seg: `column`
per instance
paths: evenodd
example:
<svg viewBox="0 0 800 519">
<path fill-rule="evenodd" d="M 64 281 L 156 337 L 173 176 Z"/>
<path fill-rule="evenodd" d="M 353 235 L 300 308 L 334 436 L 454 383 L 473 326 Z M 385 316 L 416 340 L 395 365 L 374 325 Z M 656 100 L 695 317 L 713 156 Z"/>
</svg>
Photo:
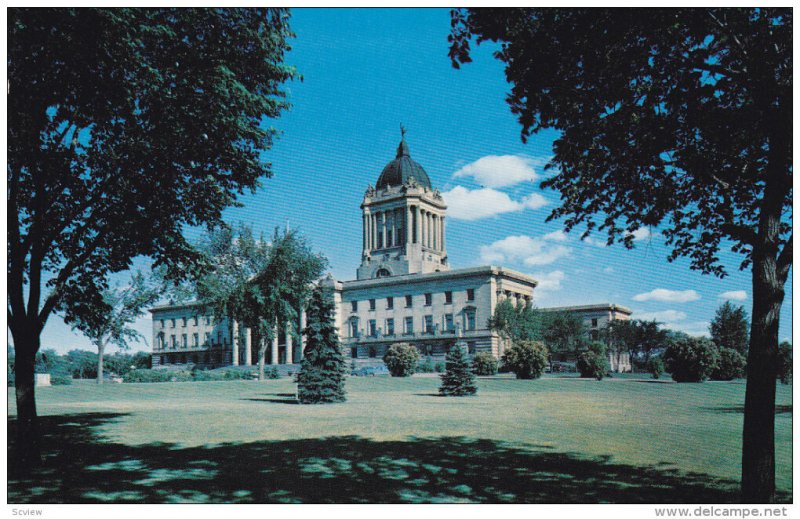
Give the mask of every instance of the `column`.
<svg viewBox="0 0 800 519">
<path fill-rule="evenodd" d="M 307 325 L 306 318 L 306 313 L 305 308 L 301 308 L 300 315 L 300 340 L 301 348 L 300 355 L 301 361 L 304 356 L 304 352 L 306 344 L 306 336 L 304 332 Z"/>
<path fill-rule="evenodd" d="M 408 205 L 406 209 L 406 243 L 411 245 L 412 241 L 412 224 L 413 220 L 412 211 L 412 206 Z"/>
<path fill-rule="evenodd" d="M 286 364 L 293 364 L 293 339 L 291 334 L 292 330 L 291 322 L 287 322 L 285 328 L 285 332 L 286 338 L 285 342 L 286 354 Z"/>
<path fill-rule="evenodd" d="M 365 252 L 368 249 L 367 242 L 367 216 L 365 213 L 362 217 L 363 228 L 362 233 L 362 247 Z"/>
<path fill-rule="evenodd" d="M 425 225 L 426 218 L 426 213 L 424 210 L 420 210 L 419 220 L 420 224 L 420 243 L 422 246 L 426 246 L 426 223 Z"/>
<path fill-rule="evenodd" d="M 235 367 L 239 365 L 239 329 L 238 322 L 234 320 L 229 320 L 232 324 L 232 363 Z"/>
<path fill-rule="evenodd" d="M 445 243 L 446 229 L 445 225 L 446 223 L 445 216 L 441 216 L 441 230 L 442 234 L 441 243 L 441 250 L 444 252 L 446 249 L 446 241 Z"/>
<path fill-rule="evenodd" d="M 387 212 L 382 210 L 381 215 L 381 226 L 382 240 L 383 248 L 388 248 L 387 239 Z"/>
<path fill-rule="evenodd" d="M 273 337 L 271 347 L 270 364 L 274 365 L 278 365 L 278 329 L 276 325 L 273 329 Z"/>
<path fill-rule="evenodd" d="M 245 354 L 244 365 L 248 366 L 252 365 L 252 344 L 254 340 L 254 328 L 247 328 L 245 334 Z"/>
<path fill-rule="evenodd" d="M 426 212 L 426 221 L 427 227 L 426 231 L 427 245 L 430 249 L 432 246 L 432 216 L 430 212 Z"/>
<path fill-rule="evenodd" d="M 439 241 L 438 234 L 438 216 L 434 214 L 432 215 L 433 235 L 432 246 L 434 250 L 438 250 Z"/>
</svg>

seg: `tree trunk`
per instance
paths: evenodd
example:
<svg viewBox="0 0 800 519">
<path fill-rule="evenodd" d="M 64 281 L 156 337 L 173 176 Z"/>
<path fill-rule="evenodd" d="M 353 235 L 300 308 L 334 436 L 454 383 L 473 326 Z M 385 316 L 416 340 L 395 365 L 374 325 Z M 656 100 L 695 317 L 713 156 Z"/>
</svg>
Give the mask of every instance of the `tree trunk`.
<svg viewBox="0 0 800 519">
<path fill-rule="evenodd" d="M 775 255 L 758 253 L 753 250 L 753 303 L 749 353 L 748 358 L 742 452 L 742 498 L 744 503 L 767 503 L 775 501 L 775 458 L 774 435 L 778 342 L 779 315 L 784 296 L 784 288 L 777 275 Z"/>
<path fill-rule="evenodd" d="M 263 381 L 265 377 L 265 361 L 266 347 L 267 341 L 263 339 L 259 341 L 259 348 L 258 371 L 258 380 Z"/>
<path fill-rule="evenodd" d="M 15 436 L 15 450 L 13 457 L 16 468 L 24 470 L 41 462 L 38 421 L 36 408 L 34 375 L 35 371 L 35 357 L 40 345 L 39 335 L 33 330 L 31 325 L 21 324 L 26 330 L 16 333 L 12 333 L 15 351 L 15 390 L 17 413 Z"/>
<path fill-rule="evenodd" d="M 105 344 L 101 343 L 98 346 L 98 354 L 97 377 L 97 384 L 103 384 L 104 353 Z"/>
</svg>

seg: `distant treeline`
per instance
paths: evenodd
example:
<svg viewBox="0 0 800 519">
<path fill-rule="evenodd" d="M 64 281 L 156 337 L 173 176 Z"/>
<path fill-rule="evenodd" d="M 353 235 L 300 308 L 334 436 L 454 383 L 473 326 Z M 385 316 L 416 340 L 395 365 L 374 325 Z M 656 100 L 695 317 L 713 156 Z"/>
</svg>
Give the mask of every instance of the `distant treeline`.
<svg viewBox="0 0 800 519">
<path fill-rule="evenodd" d="M 35 373 L 49 373 L 56 382 L 60 379 L 93 379 L 97 377 L 98 354 L 94 352 L 85 350 L 72 350 L 65 354 L 60 354 L 51 348 L 37 352 Z M 123 376 L 133 369 L 151 368 L 150 354 L 146 352 L 126 353 L 118 352 L 104 356 L 105 373 Z M 8 348 L 8 385 L 13 387 L 14 379 L 15 356 L 13 348 Z"/>
</svg>

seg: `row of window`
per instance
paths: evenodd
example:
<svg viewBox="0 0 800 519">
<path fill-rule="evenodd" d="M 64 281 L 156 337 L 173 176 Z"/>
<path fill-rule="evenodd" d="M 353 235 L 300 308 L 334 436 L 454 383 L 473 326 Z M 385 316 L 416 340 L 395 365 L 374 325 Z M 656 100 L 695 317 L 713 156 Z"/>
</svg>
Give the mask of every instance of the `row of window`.
<svg viewBox="0 0 800 519">
<path fill-rule="evenodd" d="M 453 291 L 444 291 L 445 300 L 445 304 L 452 304 L 453 300 Z M 405 307 L 409 308 L 413 307 L 413 295 L 404 295 Z M 433 293 L 424 293 L 424 306 L 431 306 Z M 386 298 L 386 309 L 390 310 L 394 308 L 395 298 L 390 296 Z M 471 288 L 466 290 L 466 297 L 468 302 L 474 301 L 475 291 Z M 376 299 L 368 299 L 369 310 L 376 310 Z M 351 302 L 351 308 L 352 312 L 358 312 L 359 301 L 355 300 Z"/>
<path fill-rule="evenodd" d="M 166 337 L 162 334 L 157 335 L 157 340 L 156 349 L 165 349 L 167 345 L 166 342 Z M 188 348 L 189 344 L 189 338 L 187 334 L 182 334 L 180 337 L 180 347 L 184 348 Z M 179 347 L 178 336 L 174 335 L 170 335 L 169 344 L 171 348 L 175 349 Z M 192 336 L 192 347 L 196 348 L 200 347 L 200 337 L 198 333 L 194 333 Z M 212 338 L 210 333 L 206 331 L 203 346 L 214 345 L 215 343 Z M 222 333 L 218 332 L 216 344 L 221 345 L 228 345 L 228 339 L 223 337 Z"/>
<path fill-rule="evenodd" d="M 388 318 L 384 322 L 385 326 L 382 330 L 377 327 L 377 321 L 373 319 L 368 320 L 366 333 L 368 337 L 389 336 L 394 336 L 396 333 L 394 318 Z M 476 324 L 475 309 L 464 310 L 464 321 L 463 326 L 465 331 L 472 331 L 476 330 Z M 443 333 L 455 333 L 455 323 L 453 313 L 448 313 L 443 316 Z M 433 334 L 437 331 L 433 321 L 433 315 L 427 315 L 423 317 L 422 328 L 422 332 L 426 334 Z M 413 316 L 406 316 L 403 321 L 404 326 L 403 331 L 403 335 L 413 335 L 415 332 Z M 350 319 L 350 337 L 356 338 L 361 335 L 358 318 L 354 317 Z"/>
<path fill-rule="evenodd" d="M 210 315 L 204 316 L 205 325 L 211 325 L 212 319 L 213 318 Z M 194 327 L 199 325 L 199 316 L 196 315 L 192 317 Z M 182 327 L 186 327 L 188 323 L 188 317 L 181 318 L 181 323 Z M 170 328 L 176 328 L 176 320 L 177 319 L 173 318 L 169 319 L 170 323 Z M 166 327 L 166 319 L 160 319 L 160 328 L 163 329 Z"/>
<path fill-rule="evenodd" d="M 436 354 L 442 355 L 446 353 L 446 348 L 439 346 L 423 345 L 418 347 L 422 354 L 429 356 Z M 383 355 L 388 346 L 369 345 L 367 349 L 367 354 L 369 358 L 376 358 Z M 476 352 L 476 344 L 473 340 L 467 343 L 468 353 L 473 356 Z M 351 357 L 355 359 L 359 357 L 359 348 L 355 346 L 351 348 Z"/>
</svg>

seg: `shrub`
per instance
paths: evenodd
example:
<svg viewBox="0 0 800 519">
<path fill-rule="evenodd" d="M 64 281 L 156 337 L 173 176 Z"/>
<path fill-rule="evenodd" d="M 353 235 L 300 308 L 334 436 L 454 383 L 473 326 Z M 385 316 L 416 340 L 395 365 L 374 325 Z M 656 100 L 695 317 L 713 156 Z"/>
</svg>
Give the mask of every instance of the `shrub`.
<svg viewBox="0 0 800 519">
<path fill-rule="evenodd" d="M 279 379 L 280 375 L 276 367 L 274 366 L 267 370 L 266 370 L 265 374 L 268 379 Z"/>
<path fill-rule="evenodd" d="M 481 352 L 474 355 L 473 359 L 473 363 L 475 374 L 479 376 L 491 376 L 497 374 L 498 370 L 498 361 L 490 352 Z"/>
<path fill-rule="evenodd" d="M 664 363 L 661 357 L 652 357 L 647 361 L 646 370 L 651 374 L 653 379 L 659 379 L 661 375 L 664 371 Z"/>
<path fill-rule="evenodd" d="M 445 363 L 441 362 L 437 362 L 434 366 L 434 371 L 437 373 L 443 373 L 446 371 L 446 367 Z"/>
<path fill-rule="evenodd" d="M 158 369 L 134 369 L 125 374 L 123 378 L 124 382 L 133 383 L 140 383 L 175 382 L 185 382 L 194 380 L 191 371 L 177 371 Z"/>
<path fill-rule="evenodd" d="M 548 362 L 548 351 L 545 345 L 539 341 L 521 341 L 515 343 L 507 349 L 503 356 L 503 363 L 508 366 L 509 370 L 515 373 L 517 379 L 535 379 L 540 378 L 543 373 Z"/>
<path fill-rule="evenodd" d="M 784 342 L 779 345 L 778 358 L 778 376 L 782 384 L 788 384 L 792 382 L 793 375 L 792 356 L 792 345 L 788 342 Z"/>
<path fill-rule="evenodd" d="M 731 380 L 744 377 L 746 362 L 744 356 L 734 349 L 721 346 L 718 350 L 718 356 L 716 364 L 710 374 L 711 380 Z"/>
<path fill-rule="evenodd" d="M 51 375 L 50 381 L 52 385 L 72 385 L 72 377 L 68 375 Z"/>
<path fill-rule="evenodd" d="M 603 343 L 595 342 L 589 346 L 589 351 L 584 352 L 579 355 L 576 366 L 582 378 L 595 378 L 600 381 L 610 370 L 605 346 Z"/>
<path fill-rule="evenodd" d="M 435 367 L 430 357 L 426 357 L 425 359 L 418 364 L 415 373 L 435 373 Z"/>
<path fill-rule="evenodd" d="M 389 347 L 383 358 L 383 360 L 392 377 L 406 377 L 412 375 L 415 371 L 420 359 L 420 355 L 416 347 L 406 343 L 396 343 Z"/>
<path fill-rule="evenodd" d="M 442 383 L 439 389 L 439 393 L 443 396 L 461 396 L 474 395 L 477 391 L 477 387 L 475 383 L 475 375 L 473 371 L 473 367 L 468 356 L 465 352 L 465 344 L 462 342 L 458 342 L 451 347 L 446 356 L 446 370 L 441 376 Z"/>
<path fill-rule="evenodd" d="M 707 338 L 695 338 L 686 336 L 674 339 L 665 351 L 663 355 L 666 367 L 676 382 L 701 382 L 707 379 L 716 364 L 717 358 L 717 347 Z"/>
</svg>

